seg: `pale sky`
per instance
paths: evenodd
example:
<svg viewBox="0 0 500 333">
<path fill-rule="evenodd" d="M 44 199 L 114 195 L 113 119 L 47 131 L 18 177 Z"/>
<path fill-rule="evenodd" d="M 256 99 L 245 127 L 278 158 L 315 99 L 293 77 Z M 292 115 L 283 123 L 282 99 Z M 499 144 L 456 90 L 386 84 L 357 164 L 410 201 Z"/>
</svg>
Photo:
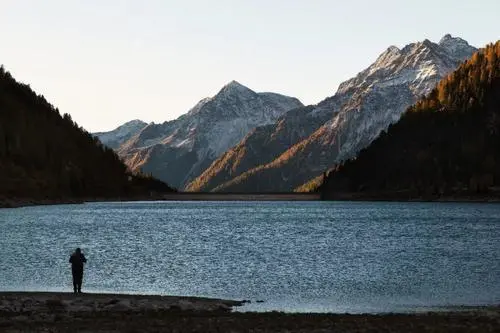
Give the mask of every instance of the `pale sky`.
<svg viewBox="0 0 500 333">
<path fill-rule="evenodd" d="M 401 46 L 427 38 L 436 42 L 447 33 L 464 38 L 477 48 L 500 39 L 500 0 L 378 0 L 300 0 L 141 0 L 0 0 L 0 62 L 18 80 L 28 84 L 38 93 L 43 95 L 63 113 L 69 113 L 77 123 L 92 132 L 112 129 L 132 119 L 159 122 L 173 119 L 186 112 L 202 98 L 216 94 L 221 87 L 233 79 L 258 92 L 270 91 L 297 97 L 305 104 L 314 104 L 335 93 L 339 83 L 355 75 L 370 64 L 390 45 Z"/>
</svg>

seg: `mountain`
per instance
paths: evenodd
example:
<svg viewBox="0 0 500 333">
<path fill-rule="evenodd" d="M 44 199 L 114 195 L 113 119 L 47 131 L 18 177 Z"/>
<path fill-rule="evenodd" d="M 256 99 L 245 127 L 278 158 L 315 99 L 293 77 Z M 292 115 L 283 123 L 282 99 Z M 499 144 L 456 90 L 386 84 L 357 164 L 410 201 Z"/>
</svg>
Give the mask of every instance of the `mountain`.
<svg viewBox="0 0 500 333">
<path fill-rule="evenodd" d="M 278 118 L 288 111 L 304 105 L 297 99 L 273 93 L 257 93 L 233 80 L 221 89 L 214 97 L 204 99 L 199 102 L 188 112 L 177 119 L 159 124 L 149 124 L 117 148 L 118 154 L 132 170 L 141 170 L 146 173 L 150 173 L 156 177 L 180 189 L 204 171 L 217 158 L 241 140 L 255 127 L 275 123 Z M 100 137 L 108 135 L 108 133 L 100 133 Z"/>
<path fill-rule="evenodd" d="M 34 93 L 28 85 L 19 83 L 1 66 L 0 69 L 0 206 L 29 202 L 59 202 L 72 200 L 145 197 L 150 196 L 152 192 L 169 192 L 173 190 L 165 184 L 153 178 L 130 174 L 113 150 L 102 145 L 97 139 L 73 122 L 68 114 L 60 115 L 58 111 L 41 96 Z"/>
<path fill-rule="evenodd" d="M 353 78 L 341 84 L 336 94 L 315 106 L 296 111 L 297 119 L 287 119 L 286 115 L 275 124 L 263 129 L 255 129 L 253 137 L 248 137 L 242 142 L 213 163 L 205 172 L 187 187 L 192 191 L 261 192 L 291 191 L 318 176 L 332 166 L 355 156 L 359 151 L 367 146 L 392 124 L 398 121 L 405 110 L 422 96 L 428 94 L 442 78 L 455 69 L 477 50 L 462 39 L 446 35 L 437 43 L 426 40 L 408 45 L 401 49 L 391 46 L 380 55 L 373 64 Z M 269 147 L 268 143 L 273 141 L 275 137 L 285 144 Z M 301 132 L 298 124 L 305 124 L 305 130 Z M 284 137 L 275 136 L 280 132 Z"/>
<path fill-rule="evenodd" d="M 328 199 L 339 198 L 398 199 L 430 199 L 443 197 L 454 198 L 500 198 L 500 40 L 479 51 L 469 60 L 440 82 L 427 97 L 420 100 L 406 112 L 399 122 L 393 125 L 367 148 L 360 152 L 356 159 L 349 160 L 335 168 L 326 178 L 321 188 L 324 197 Z"/>
<path fill-rule="evenodd" d="M 293 110 L 288 112 L 278 119 L 276 123 L 258 127 L 254 129 L 239 143 L 220 157 L 198 177 L 189 184 L 185 189 L 189 191 L 199 191 L 218 190 L 220 186 L 231 180 L 233 178 L 257 167 L 260 165 L 272 162 L 280 152 L 284 152 L 298 142 L 306 138 L 310 135 L 332 116 L 329 107 L 319 108 L 314 106 L 310 106 Z M 338 106 L 339 102 L 336 98 L 323 102 L 323 106 L 334 104 Z M 258 188 L 252 190 L 258 192 Z"/>
<path fill-rule="evenodd" d="M 124 143 L 132 137 L 140 132 L 148 124 L 140 120 L 132 120 L 122 125 L 111 131 L 107 132 L 101 132 L 93 133 L 93 135 L 97 136 L 101 142 L 103 144 L 111 148 L 116 149 L 120 147 Z"/>
</svg>

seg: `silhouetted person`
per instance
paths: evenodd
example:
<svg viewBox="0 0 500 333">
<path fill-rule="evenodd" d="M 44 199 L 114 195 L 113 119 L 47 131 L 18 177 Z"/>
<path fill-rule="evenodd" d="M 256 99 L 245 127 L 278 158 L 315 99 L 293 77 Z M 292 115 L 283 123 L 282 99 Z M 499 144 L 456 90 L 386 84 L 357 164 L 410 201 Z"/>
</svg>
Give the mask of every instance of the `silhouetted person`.
<svg viewBox="0 0 500 333">
<path fill-rule="evenodd" d="M 74 293 L 81 293 L 81 289 L 83 277 L 83 272 L 84 264 L 87 261 L 83 253 L 81 253 L 81 249 L 77 248 L 73 254 L 70 257 L 69 261 L 72 265 L 72 273 L 73 281 Z"/>
</svg>

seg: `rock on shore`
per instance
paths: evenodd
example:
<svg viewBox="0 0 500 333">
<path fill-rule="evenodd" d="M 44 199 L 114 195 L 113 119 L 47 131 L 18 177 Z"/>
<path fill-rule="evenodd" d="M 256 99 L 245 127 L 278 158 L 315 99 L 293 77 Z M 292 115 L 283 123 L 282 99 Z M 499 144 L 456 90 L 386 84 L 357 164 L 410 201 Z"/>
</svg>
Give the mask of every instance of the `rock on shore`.
<svg viewBox="0 0 500 333">
<path fill-rule="evenodd" d="M 497 332 L 500 325 L 500 307 L 470 308 L 458 308 L 448 312 L 409 314 L 362 314 L 358 315 L 340 314 L 290 314 L 274 312 L 262 313 L 245 313 L 231 312 L 232 307 L 241 305 L 242 302 L 225 300 L 188 297 L 131 295 L 109 295 L 91 294 L 75 295 L 68 293 L 0 293 L 0 332 L 16 333 L 21 332 L 77 332 L 81 333 L 100 332 L 288 332 L 473 332 Z"/>
</svg>

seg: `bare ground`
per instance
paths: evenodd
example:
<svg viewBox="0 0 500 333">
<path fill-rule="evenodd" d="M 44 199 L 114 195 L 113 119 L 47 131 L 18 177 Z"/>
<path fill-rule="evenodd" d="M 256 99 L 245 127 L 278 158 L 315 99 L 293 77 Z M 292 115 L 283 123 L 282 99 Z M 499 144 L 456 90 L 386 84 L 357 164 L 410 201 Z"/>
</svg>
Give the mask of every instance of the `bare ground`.
<svg viewBox="0 0 500 333">
<path fill-rule="evenodd" d="M 242 303 L 235 301 L 186 297 L 171 297 L 128 295 L 108 295 L 86 294 L 79 296 L 61 293 L 0 293 L 0 332 L 126 332 L 130 333 L 137 332 L 500 332 L 500 307 L 481 307 L 456 310 L 448 312 L 409 314 L 358 315 L 340 314 L 288 314 L 275 312 L 265 313 L 245 313 L 231 312 L 231 308 Z"/>
</svg>

